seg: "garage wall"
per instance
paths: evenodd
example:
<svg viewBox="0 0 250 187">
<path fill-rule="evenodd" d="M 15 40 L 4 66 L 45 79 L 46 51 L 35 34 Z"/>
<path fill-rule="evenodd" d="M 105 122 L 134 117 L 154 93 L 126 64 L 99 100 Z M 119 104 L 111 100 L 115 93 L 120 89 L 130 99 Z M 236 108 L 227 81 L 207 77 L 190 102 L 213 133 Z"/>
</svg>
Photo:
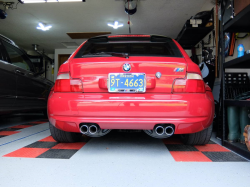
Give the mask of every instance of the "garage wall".
<svg viewBox="0 0 250 187">
<path fill-rule="evenodd" d="M 53 65 L 49 63 L 47 63 L 47 67 L 45 67 L 45 61 L 43 61 L 43 68 L 45 69 L 46 73 L 46 78 L 51 81 L 54 81 L 54 75 L 52 75 L 52 74 L 53 70 L 52 72 Z M 39 54 L 34 51 L 27 51 L 27 54 L 30 55 L 35 56 L 39 56 Z M 52 59 L 54 59 L 54 54 L 45 54 Z"/>
<path fill-rule="evenodd" d="M 58 55 L 63 54 L 71 54 L 78 48 L 71 48 L 69 49 L 55 49 L 54 60 L 55 58 L 54 63 L 55 63 L 54 70 L 54 79 L 55 81 L 57 76 L 58 70 Z"/>
</svg>

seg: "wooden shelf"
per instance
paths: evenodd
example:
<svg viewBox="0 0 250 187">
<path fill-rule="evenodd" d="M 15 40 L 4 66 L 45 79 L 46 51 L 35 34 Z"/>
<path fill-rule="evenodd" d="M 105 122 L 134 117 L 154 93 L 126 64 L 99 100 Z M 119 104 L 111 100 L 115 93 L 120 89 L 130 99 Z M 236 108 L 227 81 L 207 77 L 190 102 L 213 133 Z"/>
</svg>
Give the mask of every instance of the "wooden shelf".
<svg viewBox="0 0 250 187">
<path fill-rule="evenodd" d="M 234 18 L 224 25 L 224 32 L 250 32 L 250 5 L 249 5 L 244 9 L 237 15 Z"/>
<path fill-rule="evenodd" d="M 246 100 L 225 100 L 224 102 L 226 106 L 233 106 L 246 107 L 250 107 L 250 101 Z"/>
<path fill-rule="evenodd" d="M 232 60 L 225 63 L 223 63 L 223 67 L 226 68 L 250 68 L 250 54 L 247 54 L 243 56 Z"/>
</svg>

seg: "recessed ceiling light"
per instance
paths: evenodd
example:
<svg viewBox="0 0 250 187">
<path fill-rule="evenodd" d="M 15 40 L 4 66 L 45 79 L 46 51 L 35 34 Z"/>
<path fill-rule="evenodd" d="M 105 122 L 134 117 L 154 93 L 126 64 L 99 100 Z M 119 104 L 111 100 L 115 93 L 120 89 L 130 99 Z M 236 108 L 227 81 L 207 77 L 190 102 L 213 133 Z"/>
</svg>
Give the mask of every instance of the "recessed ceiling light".
<svg viewBox="0 0 250 187">
<path fill-rule="evenodd" d="M 45 31 L 49 30 L 49 29 L 53 27 L 51 25 L 47 25 L 47 26 L 42 23 L 39 23 L 37 28 L 36 26 L 36 28 L 40 30 Z"/>
<path fill-rule="evenodd" d="M 118 21 L 115 21 L 114 24 L 106 24 L 109 26 L 114 28 L 115 29 L 120 28 L 118 27 L 123 27 L 123 24 L 119 24 Z"/>
</svg>

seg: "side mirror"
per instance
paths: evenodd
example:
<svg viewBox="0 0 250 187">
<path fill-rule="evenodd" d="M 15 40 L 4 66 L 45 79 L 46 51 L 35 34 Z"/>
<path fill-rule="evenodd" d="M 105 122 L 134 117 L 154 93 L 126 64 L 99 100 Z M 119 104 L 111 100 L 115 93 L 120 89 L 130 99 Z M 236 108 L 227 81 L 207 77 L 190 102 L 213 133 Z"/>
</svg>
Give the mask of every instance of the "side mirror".
<svg viewBox="0 0 250 187">
<path fill-rule="evenodd" d="M 39 70 L 41 71 L 34 73 L 34 76 L 38 76 L 44 73 L 46 71 L 43 69 L 43 68 Z"/>
</svg>

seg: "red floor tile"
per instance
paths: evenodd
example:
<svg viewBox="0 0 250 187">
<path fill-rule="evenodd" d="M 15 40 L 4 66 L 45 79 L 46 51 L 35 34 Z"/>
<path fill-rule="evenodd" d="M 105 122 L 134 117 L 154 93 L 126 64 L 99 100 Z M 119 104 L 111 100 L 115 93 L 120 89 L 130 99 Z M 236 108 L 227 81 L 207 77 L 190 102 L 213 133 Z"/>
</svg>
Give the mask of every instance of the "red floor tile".
<svg viewBox="0 0 250 187">
<path fill-rule="evenodd" d="M 166 138 L 168 139 L 163 139 L 163 143 L 166 144 L 183 144 L 180 139 L 176 138 Z"/>
<path fill-rule="evenodd" d="M 52 136 L 49 136 L 45 138 L 38 141 L 49 142 L 56 142 L 53 138 Z"/>
<path fill-rule="evenodd" d="M 189 151 L 170 151 L 171 154 L 175 160 L 175 161 L 180 162 L 212 162 L 211 160 L 202 153 L 197 151 L 191 151 L 193 152 Z"/>
<path fill-rule="evenodd" d="M 23 148 L 19 149 L 15 151 L 8 154 L 4 155 L 4 157 L 18 157 L 31 158 L 35 158 L 40 155 L 49 150 L 48 148 Z"/>
<path fill-rule="evenodd" d="M 86 143 L 84 142 L 79 142 L 75 143 L 60 143 L 53 147 L 51 148 L 54 149 L 76 149 L 78 150 L 82 148 Z"/>
<path fill-rule="evenodd" d="M 32 125 L 18 125 L 11 127 L 12 128 L 25 128 L 32 127 Z"/>
<path fill-rule="evenodd" d="M 1 130 L 0 135 L 2 135 L 6 136 L 16 134 L 21 132 L 19 131 L 2 131 Z"/>
<path fill-rule="evenodd" d="M 205 145 L 197 145 L 193 147 L 196 147 L 199 151 L 206 152 L 230 152 L 229 150 L 217 144 L 207 144 Z"/>
</svg>

